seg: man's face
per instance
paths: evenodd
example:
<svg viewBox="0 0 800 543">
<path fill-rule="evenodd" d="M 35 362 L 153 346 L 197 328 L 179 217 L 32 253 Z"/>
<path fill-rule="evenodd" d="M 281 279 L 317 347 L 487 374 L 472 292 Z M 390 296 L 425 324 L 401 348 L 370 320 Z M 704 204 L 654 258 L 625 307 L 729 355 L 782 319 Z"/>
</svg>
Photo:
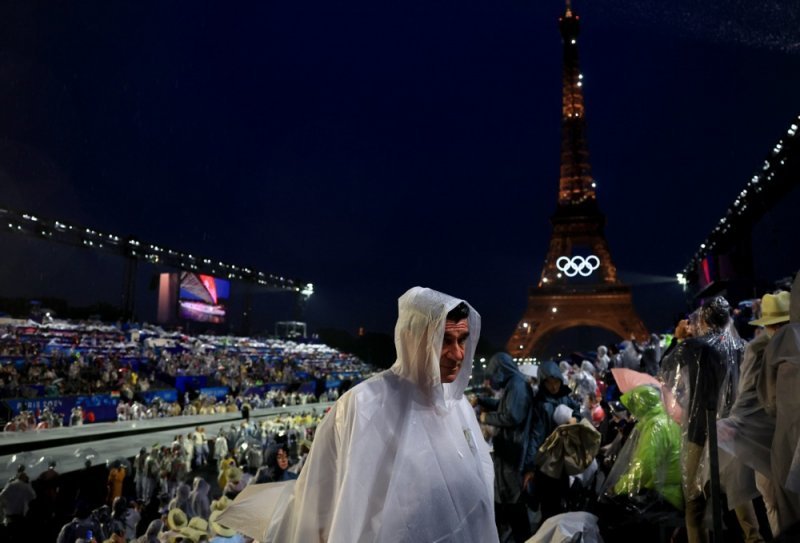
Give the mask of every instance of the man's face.
<svg viewBox="0 0 800 543">
<path fill-rule="evenodd" d="M 559 379 L 550 377 L 550 378 L 545 379 L 544 384 L 548 392 L 552 395 L 556 395 L 559 391 L 563 383 L 563 381 Z"/>
<path fill-rule="evenodd" d="M 463 319 L 459 321 L 446 321 L 442 348 L 440 360 L 440 374 L 442 383 L 451 383 L 455 381 L 461 368 L 464 357 L 466 340 L 469 336 L 469 328 L 467 319 Z"/>
</svg>

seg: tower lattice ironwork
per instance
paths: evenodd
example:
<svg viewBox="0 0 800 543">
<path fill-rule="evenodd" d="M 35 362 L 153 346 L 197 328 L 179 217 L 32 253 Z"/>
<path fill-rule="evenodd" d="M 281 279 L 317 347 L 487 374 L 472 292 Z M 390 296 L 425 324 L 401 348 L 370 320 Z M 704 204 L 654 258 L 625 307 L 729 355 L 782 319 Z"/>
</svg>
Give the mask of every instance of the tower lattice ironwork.
<svg viewBox="0 0 800 543">
<path fill-rule="evenodd" d="M 619 281 L 604 234 L 606 220 L 597 203 L 595 182 L 592 177 L 586 135 L 586 125 L 583 92 L 583 78 L 579 68 L 578 50 L 579 18 L 567 0 L 565 13 L 559 20 L 563 46 L 562 137 L 560 177 L 557 208 L 551 219 L 553 229 L 548 251 L 538 284 L 529 288 L 527 309 L 507 345 L 507 349 L 512 356 L 525 358 L 541 353 L 552 335 L 574 326 L 590 326 L 606 329 L 626 339 L 634 336 L 643 340 L 647 332 L 633 305 L 630 288 Z"/>
</svg>

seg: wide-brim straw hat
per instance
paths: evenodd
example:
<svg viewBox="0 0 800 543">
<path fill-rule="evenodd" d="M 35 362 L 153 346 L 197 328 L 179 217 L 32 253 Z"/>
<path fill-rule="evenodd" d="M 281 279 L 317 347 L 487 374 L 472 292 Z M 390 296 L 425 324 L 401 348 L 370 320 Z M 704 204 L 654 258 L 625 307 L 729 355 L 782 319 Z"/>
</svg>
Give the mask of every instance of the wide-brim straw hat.
<svg viewBox="0 0 800 543">
<path fill-rule="evenodd" d="M 781 291 L 776 294 L 766 294 L 762 297 L 761 304 L 761 318 L 750 321 L 749 324 L 755 326 L 767 326 L 790 321 L 790 293 L 786 291 Z"/>
<path fill-rule="evenodd" d="M 230 505 L 231 501 L 228 497 L 224 495 L 218 499 L 211 502 L 210 507 L 212 511 L 223 511 Z"/>
<path fill-rule="evenodd" d="M 202 517 L 196 516 L 191 519 L 188 524 L 188 527 L 192 529 L 206 533 L 208 532 L 208 521 Z"/>
<path fill-rule="evenodd" d="M 184 537 L 190 539 L 194 542 L 199 542 L 202 537 L 208 538 L 208 522 L 201 517 L 193 517 L 186 526 L 182 527 L 178 532 Z"/>
<path fill-rule="evenodd" d="M 228 538 L 236 535 L 236 531 L 232 529 L 220 524 L 217 520 L 222 513 L 222 510 L 216 510 L 211 513 L 209 519 L 209 523 L 214 533 L 222 537 Z"/>
<path fill-rule="evenodd" d="M 194 542 L 198 543 L 203 536 L 207 536 L 208 534 L 192 528 L 187 527 L 182 528 L 179 532 L 180 536 L 185 539 L 189 539 Z"/>
<path fill-rule="evenodd" d="M 179 531 L 183 528 L 188 526 L 189 521 L 184 511 L 178 508 L 174 508 L 168 511 L 167 520 L 167 524 L 170 529 L 175 531 Z"/>
<path fill-rule="evenodd" d="M 243 476 L 243 471 L 239 468 L 234 466 L 230 466 L 227 470 L 226 476 L 228 481 L 234 484 L 234 485 L 238 484 L 241 480 Z"/>
</svg>

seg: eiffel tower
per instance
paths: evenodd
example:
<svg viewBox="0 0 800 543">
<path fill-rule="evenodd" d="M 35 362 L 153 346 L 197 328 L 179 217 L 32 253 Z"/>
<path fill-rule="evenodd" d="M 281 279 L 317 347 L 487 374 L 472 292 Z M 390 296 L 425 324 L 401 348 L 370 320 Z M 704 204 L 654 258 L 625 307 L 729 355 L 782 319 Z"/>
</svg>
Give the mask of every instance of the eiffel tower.
<svg viewBox="0 0 800 543">
<path fill-rule="evenodd" d="M 606 220 L 597 203 L 594 181 L 592 177 L 586 140 L 586 126 L 582 82 L 578 59 L 579 18 L 567 0 L 565 13 L 559 20 L 563 44 L 562 141 L 558 204 L 551 221 L 553 229 L 548 251 L 538 284 L 529 288 L 527 309 L 507 345 L 508 352 L 514 357 L 525 358 L 542 353 L 550 337 L 559 332 L 575 326 L 588 326 L 606 329 L 628 340 L 632 336 L 642 339 L 646 338 L 647 332 L 633 305 L 630 288 L 618 280 L 604 233 Z"/>
</svg>

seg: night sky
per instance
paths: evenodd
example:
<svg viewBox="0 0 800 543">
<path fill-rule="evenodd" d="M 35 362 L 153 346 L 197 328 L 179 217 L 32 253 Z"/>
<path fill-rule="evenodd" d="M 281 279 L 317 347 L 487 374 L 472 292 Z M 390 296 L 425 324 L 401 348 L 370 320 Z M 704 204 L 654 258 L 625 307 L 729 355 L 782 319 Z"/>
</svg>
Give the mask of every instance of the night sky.
<svg viewBox="0 0 800 543">
<path fill-rule="evenodd" d="M 537 282 L 550 236 L 549 216 L 555 211 L 560 145 L 561 41 L 556 20 L 565 7 L 560 1 L 411 1 L 401 2 L 5 2 L 0 5 L 0 204 L 311 282 L 316 290 L 304 315 L 311 326 L 391 332 L 396 315 L 396 298 L 414 284 L 429 286 L 469 300 L 483 315 L 484 336 L 502 346 L 525 309 L 527 287 Z M 583 28 L 579 43 L 592 167 L 611 252 L 622 279 L 634 285 L 634 300 L 650 329 L 667 328 L 685 300 L 673 280 L 800 110 L 800 3 L 787 1 L 574 1 Z M 83 304 L 102 298 L 118 303 L 123 265 L 114 259 L 1 233 L 0 296 L 66 295 Z M 139 289 L 142 319 L 151 320 L 155 293 L 147 289 L 146 268 Z"/>
</svg>

